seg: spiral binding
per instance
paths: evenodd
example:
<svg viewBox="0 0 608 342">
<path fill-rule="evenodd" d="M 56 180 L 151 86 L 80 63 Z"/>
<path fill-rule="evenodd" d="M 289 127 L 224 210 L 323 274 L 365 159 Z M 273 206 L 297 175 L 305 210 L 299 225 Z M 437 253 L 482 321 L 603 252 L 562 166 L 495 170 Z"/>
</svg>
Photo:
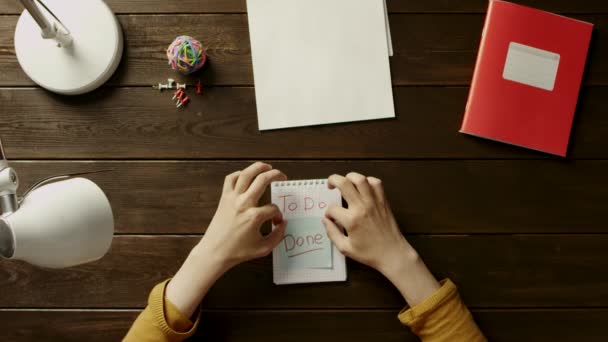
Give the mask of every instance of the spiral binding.
<svg viewBox="0 0 608 342">
<path fill-rule="evenodd" d="M 327 183 L 327 179 L 315 179 L 313 180 L 299 180 L 287 181 L 273 182 L 272 185 L 274 187 L 294 187 L 309 186 L 326 185 Z"/>
</svg>

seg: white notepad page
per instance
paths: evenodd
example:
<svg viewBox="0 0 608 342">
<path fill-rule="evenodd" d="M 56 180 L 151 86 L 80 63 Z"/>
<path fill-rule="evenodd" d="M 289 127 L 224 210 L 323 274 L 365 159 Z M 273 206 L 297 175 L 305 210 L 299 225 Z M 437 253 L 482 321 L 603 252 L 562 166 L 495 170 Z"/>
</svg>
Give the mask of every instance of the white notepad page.
<svg viewBox="0 0 608 342">
<path fill-rule="evenodd" d="M 365 120 L 395 117 L 389 61 L 388 27 L 384 0 L 247 0 L 259 128 L 263 130 Z"/>
<path fill-rule="evenodd" d="M 344 281 L 347 279 L 345 258 L 332 243 L 327 244 L 328 240 L 321 221 L 326 209 L 333 204 L 342 205 L 341 193 L 336 189 L 332 190 L 328 189 L 327 180 L 323 180 L 310 180 L 275 182 L 271 184 L 271 201 L 278 206 L 287 222 L 287 229 L 285 238 L 273 251 L 273 282 L 278 285 L 287 284 Z M 303 258 L 322 251 L 316 251 L 315 237 L 322 233 L 325 244 L 321 247 L 331 248 L 328 254 L 330 259 L 326 264 L 309 266 L 296 263 L 298 258 Z M 299 246 L 295 246 L 293 238 L 287 240 L 288 234 L 297 238 L 298 234 L 290 227 L 290 222 L 299 229 L 306 229 L 308 225 L 313 225 L 313 232 L 309 238 L 308 231 L 300 234 Z M 289 259 L 287 249 L 292 249 L 295 259 Z"/>
</svg>

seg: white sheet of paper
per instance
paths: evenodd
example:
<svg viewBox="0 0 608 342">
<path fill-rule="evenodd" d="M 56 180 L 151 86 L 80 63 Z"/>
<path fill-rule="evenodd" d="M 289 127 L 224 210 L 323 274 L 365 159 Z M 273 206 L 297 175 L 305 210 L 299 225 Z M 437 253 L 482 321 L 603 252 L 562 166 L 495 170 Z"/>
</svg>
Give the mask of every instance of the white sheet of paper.
<svg viewBox="0 0 608 342">
<path fill-rule="evenodd" d="M 503 74 L 504 79 L 551 91 L 554 89 L 556 79 L 561 55 L 551 52 L 514 42 L 510 42 Z"/>
<path fill-rule="evenodd" d="M 392 36 L 390 27 L 390 23 L 388 13 L 388 9 L 386 4 L 386 0 L 384 0 L 385 13 L 386 27 L 386 31 L 388 42 L 389 56 L 393 56 L 394 54 L 392 40 Z"/>
<path fill-rule="evenodd" d="M 247 0 L 259 128 L 264 130 L 395 117 L 389 60 L 386 13 L 383 0 Z"/>
</svg>

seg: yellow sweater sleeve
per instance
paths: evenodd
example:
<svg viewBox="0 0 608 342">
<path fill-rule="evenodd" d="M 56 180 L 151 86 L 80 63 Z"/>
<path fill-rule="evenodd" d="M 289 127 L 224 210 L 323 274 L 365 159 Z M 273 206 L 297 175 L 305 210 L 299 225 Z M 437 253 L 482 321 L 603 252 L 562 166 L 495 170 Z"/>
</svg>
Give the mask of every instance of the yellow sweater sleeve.
<svg viewBox="0 0 608 342">
<path fill-rule="evenodd" d="M 460 298 L 456 286 L 448 279 L 441 282 L 441 287 L 438 291 L 421 303 L 414 307 L 410 308 L 405 308 L 398 316 L 399 320 L 405 325 L 409 326 L 414 333 L 424 342 L 441 342 L 446 341 L 455 342 L 463 341 L 472 342 L 478 342 L 487 341 L 474 321 L 471 314 Z"/>
<path fill-rule="evenodd" d="M 138 317 L 123 340 L 123 342 L 178 342 L 190 337 L 196 332 L 200 319 L 200 310 L 198 310 L 195 323 L 191 322 L 189 318 L 185 316 L 169 301 L 164 296 L 166 286 L 169 280 L 167 280 L 154 287 L 149 296 L 148 305 Z"/>
</svg>

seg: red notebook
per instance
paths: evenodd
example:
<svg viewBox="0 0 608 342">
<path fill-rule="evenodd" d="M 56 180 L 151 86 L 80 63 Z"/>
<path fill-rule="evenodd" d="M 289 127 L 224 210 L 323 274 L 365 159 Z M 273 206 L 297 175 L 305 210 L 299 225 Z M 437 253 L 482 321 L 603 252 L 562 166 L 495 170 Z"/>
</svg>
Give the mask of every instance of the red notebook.
<svg viewBox="0 0 608 342">
<path fill-rule="evenodd" d="M 488 11 L 461 132 L 469 134 L 562 156 L 566 155 L 576 105 L 593 28 L 591 24 L 504 1 L 490 0 Z"/>
</svg>

